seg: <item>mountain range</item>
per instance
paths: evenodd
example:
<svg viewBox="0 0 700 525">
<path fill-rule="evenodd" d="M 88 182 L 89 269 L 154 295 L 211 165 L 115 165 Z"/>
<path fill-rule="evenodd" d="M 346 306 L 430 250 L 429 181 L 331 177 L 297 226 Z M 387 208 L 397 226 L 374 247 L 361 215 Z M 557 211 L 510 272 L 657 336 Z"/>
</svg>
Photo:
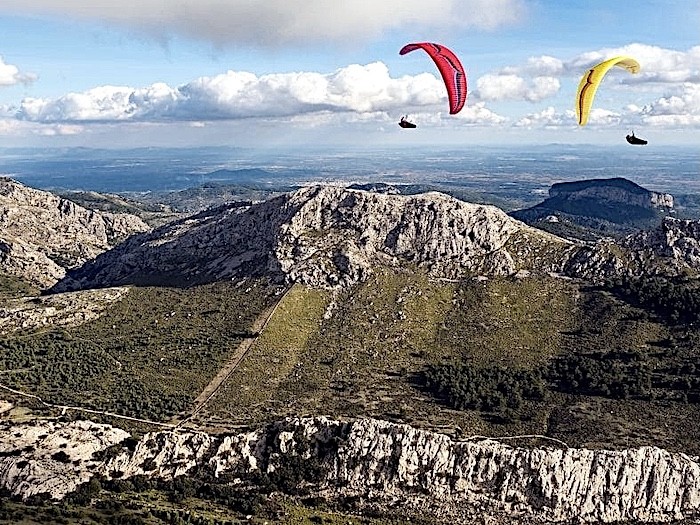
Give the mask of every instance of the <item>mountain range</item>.
<svg viewBox="0 0 700 525">
<path fill-rule="evenodd" d="M 121 489 L 134 500 L 137 480 L 187 481 L 197 487 L 188 497 L 222 506 L 221 491 L 229 491 L 228 508 L 238 517 L 257 500 L 261 516 L 285 505 L 326 516 L 378 516 L 446 523 L 484 519 L 510 523 L 649 522 L 697 518 L 699 497 L 693 492 L 700 469 L 696 436 L 700 396 L 697 274 L 700 269 L 700 222 L 672 217 L 673 197 L 654 193 L 620 179 L 554 185 L 546 202 L 519 215 L 536 225 L 551 215 L 592 234 L 559 236 L 527 224 L 491 205 L 469 203 L 439 192 L 413 193 L 399 187 L 311 185 L 258 202 L 230 201 L 152 228 L 135 215 L 89 210 L 64 199 L 4 179 L 1 192 L 2 242 L 21 244 L 44 266 L 26 264 L 16 249 L 4 251 L 0 334 L 6 421 L 0 429 L 0 484 L 16 499 L 46 498 L 87 505 L 80 497 L 113 501 Z M 592 217 L 631 229 L 628 235 L 605 236 L 579 218 Z M 173 505 L 140 503 L 136 511 L 153 513 Z M 16 282 L 27 282 L 45 293 L 28 297 Z"/>
</svg>

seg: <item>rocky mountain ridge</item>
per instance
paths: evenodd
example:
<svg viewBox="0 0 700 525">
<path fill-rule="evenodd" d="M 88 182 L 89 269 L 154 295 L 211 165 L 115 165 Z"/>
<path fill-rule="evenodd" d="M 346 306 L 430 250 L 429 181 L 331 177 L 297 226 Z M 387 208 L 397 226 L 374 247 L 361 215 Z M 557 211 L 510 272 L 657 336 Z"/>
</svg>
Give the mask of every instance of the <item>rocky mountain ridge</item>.
<svg viewBox="0 0 700 525">
<path fill-rule="evenodd" d="M 8 178 L 0 178 L 0 260 L 4 272 L 16 276 L 41 287 L 48 287 L 64 276 L 67 269 L 74 268 L 117 244 L 133 234 L 147 231 L 149 227 L 140 219 L 134 215 L 119 213 L 114 214 L 85 209 L 68 200 L 48 192 L 30 188 Z"/>
<path fill-rule="evenodd" d="M 358 503 L 362 510 L 400 508 L 432 517 L 443 523 L 488 517 L 513 523 L 610 522 L 662 522 L 700 517 L 700 464 L 696 458 L 651 447 L 614 451 L 551 447 L 525 448 L 491 440 L 455 441 L 447 436 L 379 420 L 366 419 L 339 421 L 323 417 L 289 418 L 251 432 L 216 437 L 202 433 L 173 431 L 150 433 L 128 447 L 124 444 L 129 434 L 119 429 L 82 420 L 66 423 L 39 421 L 16 427 L 3 422 L 0 427 L 0 484 L 13 494 L 25 498 L 43 492 L 58 500 L 95 475 L 123 479 L 138 475 L 166 478 L 204 473 L 217 477 L 226 474 L 239 479 L 238 483 L 249 483 L 255 473 L 270 474 L 299 457 L 315 465 L 303 480 L 318 494 L 334 502 L 349 498 Z"/>
<path fill-rule="evenodd" d="M 565 274 L 596 282 L 615 277 L 642 277 L 646 275 L 663 275 L 667 276 L 696 275 L 700 274 L 700 221 L 665 217 L 658 227 L 648 230 L 643 230 L 617 241 L 606 239 L 583 246 L 566 261 L 564 270 Z"/>
<path fill-rule="evenodd" d="M 569 242 L 516 221 L 494 206 L 467 203 L 439 193 L 406 196 L 380 194 L 332 186 L 316 186 L 304 188 L 248 207 L 235 203 L 212 209 L 133 238 L 73 272 L 55 287 L 56 291 L 125 284 L 129 282 L 146 283 L 162 280 L 193 283 L 230 278 L 242 274 L 267 273 L 281 279 L 322 287 L 330 287 L 362 281 L 378 265 L 388 266 L 411 265 L 437 277 L 454 278 L 470 273 L 506 275 L 520 271 L 555 271 L 561 267 L 561 254 L 572 248 Z"/>
</svg>

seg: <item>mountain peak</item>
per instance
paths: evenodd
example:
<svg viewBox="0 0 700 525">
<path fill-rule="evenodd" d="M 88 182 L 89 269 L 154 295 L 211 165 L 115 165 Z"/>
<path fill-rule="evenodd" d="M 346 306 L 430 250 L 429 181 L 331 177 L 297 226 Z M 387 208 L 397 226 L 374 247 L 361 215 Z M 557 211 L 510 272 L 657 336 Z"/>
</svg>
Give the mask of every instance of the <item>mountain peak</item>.
<svg viewBox="0 0 700 525">
<path fill-rule="evenodd" d="M 568 242 L 518 222 L 496 207 L 464 202 L 438 192 L 415 195 L 390 195 L 327 185 L 306 187 L 248 207 L 225 205 L 165 226 L 151 233 L 135 237 L 69 275 L 56 290 L 109 286 L 116 284 L 170 282 L 192 284 L 256 273 L 265 273 L 276 278 L 323 288 L 363 281 L 377 266 L 416 267 L 436 277 L 453 278 L 469 274 L 508 275 L 522 269 L 549 271 L 553 265 L 536 258 L 535 252 L 544 244 L 566 250 Z"/>
</svg>

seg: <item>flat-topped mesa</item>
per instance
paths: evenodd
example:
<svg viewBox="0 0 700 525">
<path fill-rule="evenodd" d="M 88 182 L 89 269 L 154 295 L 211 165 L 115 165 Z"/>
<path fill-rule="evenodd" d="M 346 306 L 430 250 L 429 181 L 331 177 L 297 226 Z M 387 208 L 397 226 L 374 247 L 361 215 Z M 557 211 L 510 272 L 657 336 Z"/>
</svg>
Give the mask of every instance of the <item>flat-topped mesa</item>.
<svg viewBox="0 0 700 525">
<path fill-rule="evenodd" d="M 673 196 L 669 194 L 659 193 L 648 190 L 625 178 L 610 178 L 608 179 L 592 179 L 580 181 L 559 183 L 553 184 L 549 190 L 549 196 L 553 199 L 568 201 L 585 200 L 597 200 L 607 204 L 616 203 L 639 207 L 651 210 L 658 209 L 671 209 L 674 205 Z"/>
<path fill-rule="evenodd" d="M 408 266 L 421 269 L 437 277 L 452 278 L 471 274 L 508 275 L 520 270 L 548 271 L 562 265 L 551 254 L 569 249 L 570 243 L 515 220 L 494 206 L 470 204 L 436 192 L 409 196 L 380 194 L 334 186 L 312 186 L 248 207 L 233 204 L 206 211 L 130 240 L 69 275 L 56 289 L 60 291 L 82 288 L 111 286 L 116 284 L 162 282 L 193 284 L 253 274 L 265 274 L 292 282 L 301 282 L 312 286 L 329 287 L 362 281 L 378 266 Z"/>
<path fill-rule="evenodd" d="M 70 201 L 48 192 L 30 188 L 4 176 L 0 180 L 0 261 L 3 271 L 42 287 L 48 287 L 64 276 L 67 269 L 77 267 L 133 234 L 146 231 L 150 228 L 139 218 L 131 214 L 101 212 L 84 208 Z"/>
</svg>

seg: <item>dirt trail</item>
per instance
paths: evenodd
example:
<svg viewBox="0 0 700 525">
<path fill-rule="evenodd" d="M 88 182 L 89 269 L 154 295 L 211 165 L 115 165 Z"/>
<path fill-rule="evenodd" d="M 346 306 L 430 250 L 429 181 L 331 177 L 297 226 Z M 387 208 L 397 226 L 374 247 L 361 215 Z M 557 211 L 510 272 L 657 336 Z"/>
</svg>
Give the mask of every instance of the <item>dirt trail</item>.
<svg viewBox="0 0 700 525">
<path fill-rule="evenodd" d="M 289 286 L 281 295 L 277 302 L 265 310 L 256 318 L 251 329 L 254 336 L 245 338 L 239 345 L 230 357 L 226 364 L 222 367 L 216 375 L 203 390 L 194 401 L 194 408 L 186 417 L 182 418 L 183 413 L 171 419 L 170 424 L 179 427 L 185 424 L 201 411 L 216 393 L 220 387 L 235 370 L 240 363 L 247 352 L 263 331 L 279 306 L 291 289 Z"/>
</svg>

